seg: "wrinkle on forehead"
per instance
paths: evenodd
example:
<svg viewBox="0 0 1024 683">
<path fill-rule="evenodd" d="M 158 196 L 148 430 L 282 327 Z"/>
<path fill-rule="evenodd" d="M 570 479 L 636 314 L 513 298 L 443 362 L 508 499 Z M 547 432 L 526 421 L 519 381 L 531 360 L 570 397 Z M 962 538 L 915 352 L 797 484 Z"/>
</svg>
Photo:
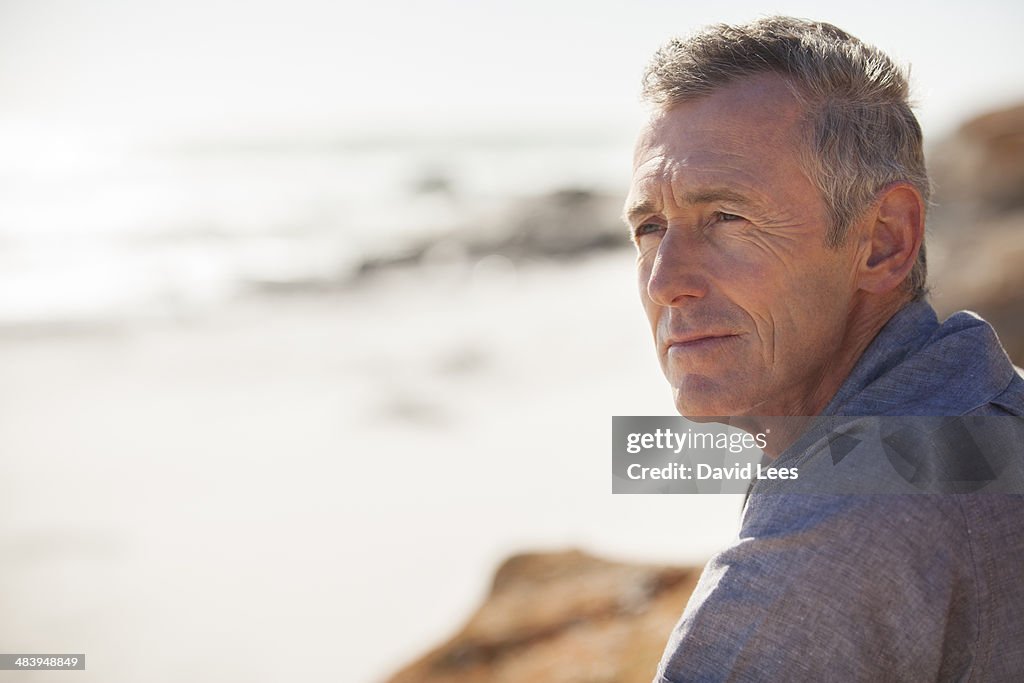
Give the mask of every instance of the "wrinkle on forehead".
<svg viewBox="0 0 1024 683">
<path fill-rule="evenodd" d="M 668 107 L 655 109 L 641 131 L 633 155 L 634 168 L 638 167 L 645 148 L 659 147 L 669 152 L 688 142 L 687 138 L 703 135 L 718 137 L 723 142 L 745 143 L 754 140 L 762 144 L 805 144 L 803 129 L 805 109 L 793 93 L 787 81 L 777 74 L 756 75 L 733 82 L 706 96 L 684 101 Z M 691 114 L 687 130 L 679 131 L 673 113 L 680 108 L 686 108 Z"/>
<path fill-rule="evenodd" d="M 643 214 L 659 213 L 669 207 L 683 207 L 723 201 L 737 207 L 745 207 L 749 210 L 764 210 L 767 205 L 787 198 L 788 192 L 776 187 L 765 176 L 764 169 L 777 164 L 772 158 L 752 169 L 749 160 L 735 154 L 735 164 L 728 154 L 718 154 L 712 165 L 704 164 L 700 154 L 689 157 L 678 158 L 661 150 L 653 150 L 635 170 L 624 212 L 625 219 Z M 793 169 L 787 169 L 781 172 L 792 175 Z"/>
<path fill-rule="evenodd" d="M 735 185 L 744 192 L 765 196 L 779 193 L 778 199 L 784 199 L 792 188 L 792 184 L 780 183 L 782 179 L 800 176 L 813 186 L 797 154 L 773 154 L 771 150 L 795 149 L 805 145 L 803 107 L 782 78 L 774 74 L 763 74 L 735 82 L 709 95 L 654 111 L 639 135 L 633 156 L 633 184 L 626 210 L 648 199 L 662 198 L 663 185 L 669 185 L 679 206 L 702 185 Z"/>
</svg>

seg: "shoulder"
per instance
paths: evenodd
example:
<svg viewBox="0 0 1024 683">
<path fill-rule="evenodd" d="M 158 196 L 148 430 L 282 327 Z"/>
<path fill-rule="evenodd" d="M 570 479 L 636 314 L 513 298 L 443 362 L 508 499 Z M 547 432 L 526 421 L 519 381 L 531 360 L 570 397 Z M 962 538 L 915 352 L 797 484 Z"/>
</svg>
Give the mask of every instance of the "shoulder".
<svg viewBox="0 0 1024 683">
<path fill-rule="evenodd" d="M 756 481 L 752 492 L 865 495 L 934 493 L 943 494 L 981 492 L 1024 493 L 1024 419 L 999 410 L 959 416 L 913 416 L 823 417 L 815 419 L 793 446 L 777 458 L 774 466 L 788 469 L 796 478 Z"/>
<path fill-rule="evenodd" d="M 1024 381 L 1005 353 L 993 328 L 985 321 L 973 313 L 961 311 L 938 324 L 933 310 L 926 302 L 918 301 L 907 306 L 895 315 L 877 335 L 825 412 L 848 415 L 936 415 L 950 416 L 980 413 L 1024 415 Z"/>
<path fill-rule="evenodd" d="M 952 497 L 923 495 L 863 496 L 756 494 L 748 504 L 739 540 L 710 561 L 673 635 L 661 667 L 664 680 L 723 680 L 728 670 L 728 680 L 805 679 L 876 680 L 883 672 L 887 680 L 930 680 L 968 666 L 979 631 L 974 609 L 977 600 L 973 558 L 964 549 L 969 539 L 960 504 Z M 959 644 L 952 650 L 945 645 L 951 641 Z"/>
</svg>

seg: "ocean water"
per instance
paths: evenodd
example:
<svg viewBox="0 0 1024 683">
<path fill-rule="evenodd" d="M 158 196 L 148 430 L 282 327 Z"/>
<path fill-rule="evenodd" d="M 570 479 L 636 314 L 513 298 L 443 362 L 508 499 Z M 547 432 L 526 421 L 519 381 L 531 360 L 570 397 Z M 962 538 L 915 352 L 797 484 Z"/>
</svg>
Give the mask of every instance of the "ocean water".
<svg viewBox="0 0 1024 683">
<path fill-rule="evenodd" d="M 138 317 L 173 317 L 220 305 L 258 285 L 279 286 L 343 283 L 365 259 L 398 254 L 412 242 L 453 229 L 471 230 L 524 198 L 566 188 L 622 193 L 627 179 L 630 139 L 621 131 L 591 133 L 565 132 L 357 136 L 353 134 L 140 141 L 8 126 L 0 131 L 0 209 L 0 326 L 87 322 Z"/>
</svg>

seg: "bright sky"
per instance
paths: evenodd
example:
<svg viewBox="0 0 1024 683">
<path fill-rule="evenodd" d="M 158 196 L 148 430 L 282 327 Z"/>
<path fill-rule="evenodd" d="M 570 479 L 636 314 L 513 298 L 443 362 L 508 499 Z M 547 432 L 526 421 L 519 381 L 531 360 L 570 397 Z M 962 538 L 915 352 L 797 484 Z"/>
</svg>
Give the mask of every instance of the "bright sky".
<svg viewBox="0 0 1024 683">
<path fill-rule="evenodd" d="M 181 0 L 165 1 L 111 0 L 0 0 L 0 122 L 82 130 L 112 130 L 149 135 L 239 133 L 313 128 L 327 131 L 473 129 L 578 126 L 597 129 L 638 118 L 638 77 L 647 58 L 667 37 L 716 21 L 743 21 L 766 13 L 786 13 L 832 21 L 911 65 L 925 131 L 936 133 L 980 108 L 1024 98 L 1024 2 L 986 0 L 943 6 L 933 2 L 739 2 L 531 0 L 430 0 L 377 0 L 357 3 L 320 0 Z"/>
</svg>

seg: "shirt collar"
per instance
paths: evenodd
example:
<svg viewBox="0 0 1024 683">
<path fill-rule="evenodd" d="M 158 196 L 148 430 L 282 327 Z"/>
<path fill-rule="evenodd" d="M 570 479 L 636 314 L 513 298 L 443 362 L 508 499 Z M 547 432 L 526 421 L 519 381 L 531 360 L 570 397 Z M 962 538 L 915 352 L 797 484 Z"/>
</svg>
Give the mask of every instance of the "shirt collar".
<svg viewBox="0 0 1024 683">
<path fill-rule="evenodd" d="M 850 374 L 821 415 L 961 415 L 991 401 L 1007 388 L 1016 373 L 990 325 L 973 313 L 959 312 L 940 324 L 932 307 L 925 300 L 908 303 L 886 323 L 858 361 Z"/>
</svg>

